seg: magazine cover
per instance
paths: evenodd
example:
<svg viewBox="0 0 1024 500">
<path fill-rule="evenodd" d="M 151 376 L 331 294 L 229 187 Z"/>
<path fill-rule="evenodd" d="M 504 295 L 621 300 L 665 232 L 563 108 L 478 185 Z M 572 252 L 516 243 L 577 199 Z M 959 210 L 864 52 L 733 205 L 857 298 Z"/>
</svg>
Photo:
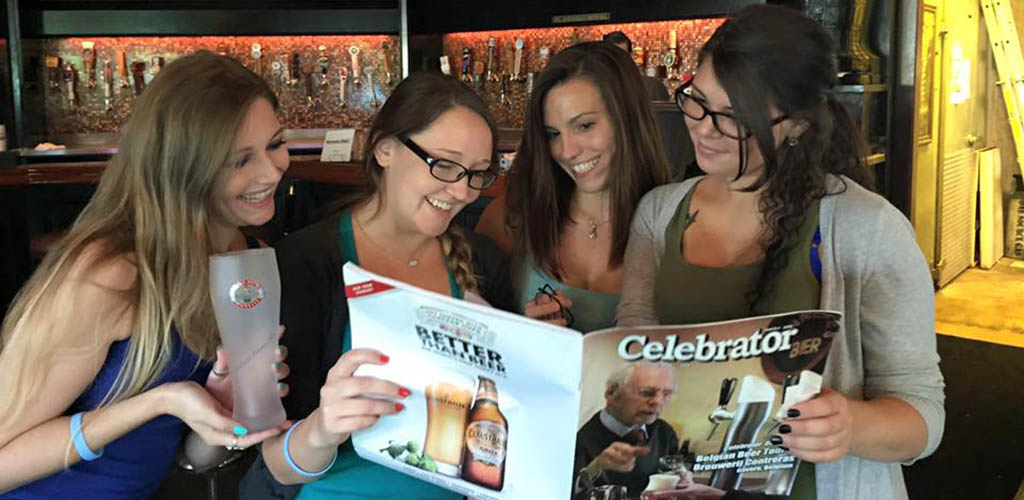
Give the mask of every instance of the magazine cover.
<svg viewBox="0 0 1024 500">
<path fill-rule="evenodd" d="M 592 491 L 607 492 L 610 487 L 624 487 L 628 496 L 682 500 L 720 498 L 730 489 L 772 495 L 790 495 L 800 461 L 769 442 L 791 405 L 811 398 L 820 391 L 822 370 L 834 335 L 840 330 L 840 313 L 821 311 L 806 311 L 701 325 L 619 328 L 590 333 L 585 336 L 580 419 L 574 475 L 578 490 L 589 487 Z M 607 470 L 581 485 L 579 472 L 612 445 L 620 452 L 636 453 L 635 464 L 628 472 Z M 631 439 L 622 439 L 612 429 L 640 426 L 645 432 Z M 668 490 L 657 494 L 643 494 L 644 490 Z"/>
<path fill-rule="evenodd" d="M 411 390 L 403 412 L 379 420 L 372 428 L 353 434 L 354 448 L 361 457 L 476 499 L 508 499 L 569 498 L 581 374 L 582 335 L 578 332 L 427 291 L 367 272 L 350 263 L 343 268 L 349 307 L 353 347 L 377 348 L 392 358 L 386 366 L 363 366 L 355 374 L 391 380 Z"/>
<path fill-rule="evenodd" d="M 821 375 L 831 344 L 841 325 L 839 312 L 805 311 L 698 325 L 615 328 L 583 334 L 577 332 L 425 290 L 370 273 L 350 263 L 343 267 L 351 321 L 352 346 L 378 349 L 392 357 L 388 366 L 362 366 L 357 373 L 391 380 L 412 390 L 404 411 L 352 436 L 359 456 L 477 499 L 669 499 L 680 500 L 720 498 L 731 490 L 783 497 L 791 492 L 801 464 L 798 460 L 770 442 L 790 405 L 812 398 L 820 391 Z M 610 466 L 609 455 L 620 461 Z"/>
</svg>

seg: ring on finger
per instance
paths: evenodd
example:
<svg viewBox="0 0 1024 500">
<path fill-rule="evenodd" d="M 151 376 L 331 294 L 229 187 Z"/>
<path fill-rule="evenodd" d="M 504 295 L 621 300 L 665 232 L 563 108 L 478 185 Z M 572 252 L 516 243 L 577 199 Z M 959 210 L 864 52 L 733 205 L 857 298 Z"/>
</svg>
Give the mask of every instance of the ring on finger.
<svg viewBox="0 0 1024 500">
<path fill-rule="evenodd" d="M 219 372 L 216 370 L 216 366 L 215 365 L 212 369 L 211 367 L 211 373 L 215 376 L 219 378 L 223 378 L 227 376 L 230 373 L 228 369 L 223 372 Z"/>
<path fill-rule="evenodd" d="M 238 435 L 234 435 L 231 444 L 226 446 L 227 449 L 233 451 L 239 451 L 243 449 L 243 447 L 239 446 L 238 443 Z"/>
</svg>

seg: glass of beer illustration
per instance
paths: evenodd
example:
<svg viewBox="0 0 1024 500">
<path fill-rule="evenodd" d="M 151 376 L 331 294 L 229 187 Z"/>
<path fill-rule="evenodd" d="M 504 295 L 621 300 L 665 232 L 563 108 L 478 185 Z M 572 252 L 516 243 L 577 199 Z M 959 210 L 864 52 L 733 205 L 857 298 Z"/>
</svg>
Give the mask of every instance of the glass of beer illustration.
<svg viewBox="0 0 1024 500">
<path fill-rule="evenodd" d="M 423 453 L 434 459 L 439 473 L 453 477 L 459 477 L 462 458 L 465 431 L 469 412 L 473 399 L 473 384 L 471 379 L 454 373 L 444 373 L 436 378 L 434 382 L 426 386 L 425 393 L 427 412 L 427 428 Z"/>
</svg>

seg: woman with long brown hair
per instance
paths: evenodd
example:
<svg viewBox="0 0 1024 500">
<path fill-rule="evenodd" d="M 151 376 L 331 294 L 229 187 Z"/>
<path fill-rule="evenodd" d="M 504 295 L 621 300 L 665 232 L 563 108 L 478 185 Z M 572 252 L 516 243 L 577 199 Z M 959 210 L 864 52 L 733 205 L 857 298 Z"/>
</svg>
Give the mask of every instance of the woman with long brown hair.
<svg viewBox="0 0 1024 500">
<path fill-rule="evenodd" d="M 277 428 L 252 434 L 230 418 L 228 373 L 209 374 L 219 338 L 207 286 L 209 255 L 253 246 L 237 228 L 265 223 L 274 216 L 273 193 L 289 161 L 275 113 L 277 100 L 264 81 L 237 62 L 205 51 L 169 63 L 137 101 L 120 143 L 94 195 L 65 237 L 52 249 L 14 301 L 3 324 L 0 363 L 0 487 L 0 498 L 70 498 L 88 491 L 90 498 L 111 499 L 145 498 L 155 490 L 173 461 L 187 425 L 210 445 L 246 447 L 278 432 Z"/>
<path fill-rule="evenodd" d="M 458 499 L 459 495 L 357 457 L 349 439 L 351 434 L 401 410 L 409 391 L 389 381 L 352 375 L 361 364 L 387 364 L 387 354 L 367 349 L 352 349 L 342 267 L 348 261 L 376 273 L 446 295 L 469 300 L 483 299 L 498 308 L 511 308 L 507 270 L 501 251 L 487 238 L 461 229 L 451 220 L 496 180 L 496 128 L 484 102 L 460 81 L 439 75 L 417 72 L 399 84 L 374 119 L 364 153 L 367 189 L 341 206 L 333 215 L 285 238 L 276 246 L 283 288 L 282 321 L 289 331 L 284 340 L 292 367 L 289 378 L 290 392 L 284 401 L 289 417 L 300 420 L 286 434 L 264 442 L 260 459 L 242 482 L 242 498 L 379 498 Z"/>
<path fill-rule="evenodd" d="M 622 50 L 608 42 L 588 42 L 569 47 L 552 58 L 536 80 L 528 106 L 524 134 L 510 174 L 507 196 L 496 198 L 482 216 L 476 230 L 494 238 L 515 261 L 513 276 L 520 311 L 529 317 L 545 319 L 586 332 L 612 325 L 622 281 L 622 264 L 633 213 L 641 197 L 652 188 L 669 181 L 669 171 L 649 101 L 636 66 Z"/>
<path fill-rule="evenodd" d="M 698 164 L 708 175 L 652 190 L 639 205 L 625 259 L 626 277 L 618 315 L 623 325 L 698 323 L 813 309 L 842 311 L 842 327 L 834 339 L 824 368 L 822 393 L 814 399 L 795 405 L 769 441 L 803 460 L 790 499 L 906 499 L 900 466 L 933 453 L 941 438 L 944 424 L 943 383 L 936 352 L 932 281 L 908 220 L 873 190 L 873 177 L 864 160 L 859 131 L 835 96 L 837 68 L 834 42 L 821 26 L 794 10 L 777 6 L 751 6 L 738 11 L 716 31 L 700 52 L 695 77 L 675 94 L 695 147 Z"/>
</svg>

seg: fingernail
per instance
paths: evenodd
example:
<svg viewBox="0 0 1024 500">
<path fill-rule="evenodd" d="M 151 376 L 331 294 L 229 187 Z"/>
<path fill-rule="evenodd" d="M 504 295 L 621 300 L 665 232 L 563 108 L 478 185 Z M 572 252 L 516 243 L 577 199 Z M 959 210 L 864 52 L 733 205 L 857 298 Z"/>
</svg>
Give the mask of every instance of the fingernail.
<svg viewBox="0 0 1024 500">
<path fill-rule="evenodd" d="M 408 397 L 411 393 L 412 392 L 408 389 L 404 388 L 400 388 L 398 391 L 398 395 L 403 398 L 404 398 Z"/>
<path fill-rule="evenodd" d="M 279 392 L 283 392 L 287 390 L 288 389 L 288 385 L 286 383 L 280 382 L 277 385 L 277 387 Z"/>
<path fill-rule="evenodd" d="M 241 426 L 236 426 L 233 428 L 233 432 L 236 436 L 240 436 L 240 437 L 248 435 L 248 431 L 245 427 Z"/>
<path fill-rule="evenodd" d="M 789 451 L 789 448 L 784 446 L 779 446 L 779 448 L 785 451 Z"/>
<path fill-rule="evenodd" d="M 286 356 L 288 351 L 287 347 L 283 345 L 279 345 L 277 349 L 278 355 L 279 358 L 284 359 Z"/>
<path fill-rule="evenodd" d="M 779 433 L 782 434 L 787 434 L 791 432 L 791 426 L 787 425 L 788 424 L 784 424 L 779 427 Z"/>
<path fill-rule="evenodd" d="M 275 362 L 273 366 L 275 371 L 279 371 L 279 370 L 283 369 L 283 364 L 279 362 Z"/>
<path fill-rule="evenodd" d="M 780 445 L 783 443 L 783 439 L 779 436 L 772 436 L 769 440 L 771 444 L 776 445 Z"/>
<path fill-rule="evenodd" d="M 400 412 L 404 410 L 405 406 L 401 403 L 395 403 L 395 408 L 396 412 Z"/>
<path fill-rule="evenodd" d="M 800 416 L 800 411 L 796 409 L 791 409 L 787 410 L 787 417 L 790 418 L 796 418 Z"/>
<path fill-rule="evenodd" d="M 381 364 L 386 364 L 388 363 L 390 358 L 386 355 L 381 354 L 379 359 Z"/>
</svg>

